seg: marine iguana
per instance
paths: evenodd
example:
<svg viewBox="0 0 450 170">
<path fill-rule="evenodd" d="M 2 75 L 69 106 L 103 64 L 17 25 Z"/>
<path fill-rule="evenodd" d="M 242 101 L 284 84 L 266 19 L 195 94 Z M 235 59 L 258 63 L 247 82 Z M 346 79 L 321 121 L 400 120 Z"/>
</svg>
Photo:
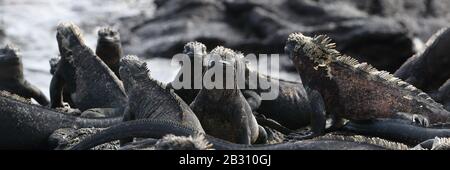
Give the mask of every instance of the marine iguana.
<svg viewBox="0 0 450 170">
<path fill-rule="evenodd" d="M 171 88 L 174 89 L 174 92 L 187 103 L 191 103 L 195 98 L 200 90 L 194 86 L 196 81 L 201 82 L 203 78 L 201 74 L 195 74 L 197 73 L 201 73 L 208 68 L 206 63 L 207 57 L 207 49 L 205 45 L 199 42 L 193 41 L 195 42 L 189 42 L 185 44 L 183 53 L 189 57 L 190 63 L 189 67 L 185 68 L 190 72 L 188 76 L 183 74 L 186 73 L 186 70 L 180 70 L 175 80 L 167 84 L 167 88 Z M 265 125 L 271 128 L 273 128 L 285 134 L 291 131 L 273 120 L 269 119 L 258 113 L 254 112 L 256 116 L 257 121 L 261 125 Z M 253 111 L 257 110 L 261 104 L 261 96 L 254 91 L 250 90 L 242 90 L 242 93 L 246 99 L 250 106 Z M 176 86 L 175 83 L 181 83 L 185 77 L 190 78 L 190 82 L 191 88 L 173 88 Z"/>
<path fill-rule="evenodd" d="M 338 131 L 341 131 L 355 133 L 361 135 L 378 137 L 392 141 L 400 142 L 412 146 L 416 145 L 429 139 L 432 139 L 436 137 L 450 137 L 450 129 L 431 125 L 433 127 L 423 127 L 414 125 L 407 121 L 398 119 L 378 119 L 374 120 L 361 122 L 350 121 Z"/>
<path fill-rule="evenodd" d="M 195 42 L 189 42 L 185 44 L 184 48 L 183 53 L 189 57 L 190 62 L 190 66 L 184 65 L 177 75 L 175 80 L 167 84 L 167 88 L 173 89 L 176 94 L 188 104 L 191 104 L 197 95 L 201 88 L 195 88 L 195 82 L 202 82 L 203 77 L 202 76 L 203 71 L 205 67 L 204 61 L 207 55 L 207 49 L 205 45 L 199 42 L 193 41 Z M 177 87 L 176 83 L 180 83 L 189 77 L 190 81 L 190 88 L 185 88 Z M 183 75 L 184 71 L 187 71 L 182 69 L 187 69 L 190 71 L 190 75 Z M 201 66 L 201 70 L 195 70 L 200 68 L 195 67 Z M 199 74 L 194 74 L 198 72 Z"/>
<path fill-rule="evenodd" d="M 356 60 L 350 57 L 342 55 L 335 49 L 335 45 L 327 36 L 321 35 L 313 38 L 305 36 L 300 33 L 292 33 L 288 39 L 285 48 L 286 52 L 292 60 L 301 76 L 303 82 L 309 87 L 319 92 L 323 97 L 326 111 L 335 117 L 332 127 L 338 127 L 342 124 L 341 118 L 352 120 L 368 120 L 376 118 L 385 118 L 400 117 L 424 124 L 429 121 L 431 123 L 446 122 L 450 120 L 450 112 L 444 109 L 442 105 L 436 102 L 432 99 L 424 92 L 384 71 L 379 71 L 366 63 L 360 63 Z M 313 126 L 312 129 L 324 129 L 324 126 Z M 304 137 L 309 137 L 319 135 L 314 132 Z M 326 118 L 319 121 L 325 122 Z"/>
<path fill-rule="evenodd" d="M 253 111 L 263 114 L 270 118 L 291 129 L 297 129 L 306 126 L 310 124 L 310 116 L 312 112 L 320 112 L 319 108 L 311 109 L 307 93 L 314 93 L 309 88 L 304 88 L 301 82 L 288 81 L 261 74 L 259 72 L 252 70 L 246 65 L 245 70 L 245 75 L 246 87 L 241 89 L 242 93 L 246 99 Z M 208 59 L 206 46 L 198 42 L 189 42 L 184 47 L 183 53 L 189 56 L 191 63 L 190 67 L 191 73 L 191 87 L 194 87 L 194 81 L 202 80 L 201 75 L 194 74 L 194 68 L 195 64 L 198 66 L 202 65 L 202 70 L 207 70 L 207 65 L 205 61 Z M 250 83 L 257 83 L 255 82 L 250 82 L 248 77 L 254 77 L 269 83 L 278 83 L 275 87 L 279 87 L 279 96 L 273 100 L 261 100 L 261 93 L 265 93 L 271 89 L 262 88 L 258 83 L 255 90 L 248 88 Z M 199 90 L 194 88 L 190 89 L 175 89 L 175 93 L 181 97 L 186 103 L 191 103 L 197 95 Z M 175 80 L 167 85 L 168 87 L 173 88 L 173 83 L 178 82 Z M 323 100 L 319 97 L 313 101 Z M 236 54 L 241 57 L 243 54 Z M 177 75 L 181 75 L 181 70 Z M 201 63 L 193 63 L 195 62 L 203 62 Z M 181 77 L 179 81 L 183 81 Z"/>
<path fill-rule="evenodd" d="M 315 94 L 316 92 L 306 87 L 304 87 L 302 82 L 290 81 L 262 74 L 257 71 L 250 69 L 246 63 L 245 68 L 245 87 L 241 88 L 241 90 L 250 106 L 252 107 L 252 110 L 278 122 L 282 125 L 290 129 L 296 129 L 304 127 L 311 123 L 312 116 L 318 116 L 322 115 L 325 116 L 325 112 L 319 105 L 322 101 L 320 95 Z M 263 93 L 267 93 L 274 89 L 266 88 L 262 87 L 263 82 L 266 83 L 270 83 L 269 87 L 278 87 L 278 96 L 272 100 L 262 100 L 261 95 Z M 246 62 L 242 53 L 237 53 L 236 56 L 230 59 L 243 60 L 242 62 Z M 251 80 L 251 77 L 256 78 L 256 81 Z M 314 100 L 313 105 L 309 102 Z"/>
<path fill-rule="evenodd" d="M 110 69 L 114 72 L 116 76 L 120 79 L 119 71 L 120 63 L 120 59 L 123 55 L 122 47 L 121 45 L 120 34 L 118 30 L 114 29 L 111 27 L 104 27 L 98 30 L 98 37 L 96 50 L 96 54 L 101 60 L 107 64 Z"/>
<path fill-rule="evenodd" d="M 188 56 L 190 61 L 190 65 L 186 67 L 187 66 L 182 66 L 182 68 L 177 75 L 175 80 L 167 84 L 167 87 L 174 89 L 175 93 L 181 98 L 188 104 L 192 103 L 195 98 L 203 85 L 204 84 L 200 84 L 200 88 L 195 86 L 195 82 L 203 82 L 202 74 L 207 68 L 206 60 L 208 60 L 207 48 L 204 44 L 196 41 L 192 41 L 194 42 L 189 42 L 185 44 L 184 49 L 182 53 Z M 243 94 L 246 98 L 253 110 L 255 110 L 260 106 L 261 102 L 259 95 L 252 91 L 243 91 Z M 178 85 L 175 83 L 181 83 L 185 77 L 190 79 L 190 88 L 174 88 Z M 182 75 L 187 71 L 182 69 L 188 69 L 191 75 Z"/>
<path fill-rule="evenodd" d="M 35 86 L 31 84 L 24 78 L 23 69 L 22 57 L 20 52 L 18 48 L 11 44 L 7 44 L 4 48 L 0 49 L 0 90 L 5 90 L 10 92 L 21 96 L 27 98 L 32 98 L 36 100 L 40 105 L 47 106 L 49 103 L 49 101 L 42 91 L 41 91 Z"/>
<path fill-rule="evenodd" d="M 122 106 L 124 106 L 126 102 L 126 95 L 121 82 L 101 59 L 93 53 L 91 49 L 85 45 L 80 29 L 75 24 L 68 22 L 61 22 L 57 28 L 57 38 L 61 59 L 58 64 L 50 85 L 51 108 L 63 107 L 63 101 L 62 94 L 66 91 L 70 96 L 69 103 L 71 107 L 77 108 L 83 111 L 92 108 L 117 108 L 118 112 L 113 115 L 122 115 Z"/>
<path fill-rule="evenodd" d="M 47 140 L 50 135 L 57 129 L 69 127 L 78 128 L 92 127 L 105 128 L 121 122 L 121 117 L 96 119 L 82 118 L 65 114 L 49 108 L 33 104 L 21 97 L 9 93 L 5 91 L 0 91 L 0 137 L 1 135 L 0 144 L 0 149 L 50 149 Z"/>
<path fill-rule="evenodd" d="M 85 150 L 107 142 L 133 137 L 150 138 L 161 138 L 169 133 L 178 136 L 187 136 L 204 135 L 207 141 L 211 144 L 213 149 L 224 150 L 328 150 L 351 149 L 355 149 L 360 150 L 365 149 L 369 150 L 392 149 L 398 149 L 402 150 L 407 149 L 406 145 L 388 141 L 377 138 L 369 138 L 360 136 L 350 137 L 326 137 L 301 141 L 281 143 L 279 144 L 260 144 L 252 145 L 232 143 L 203 133 L 182 125 L 176 122 L 165 120 L 159 120 L 143 119 L 141 120 L 137 120 L 125 122 L 111 127 L 86 138 L 82 141 L 71 148 L 73 150 Z"/>
<path fill-rule="evenodd" d="M 203 132 L 202 126 L 194 113 L 185 102 L 180 99 L 174 92 L 167 88 L 160 82 L 150 77 L 148 68 L 146 63 L 135 56 L 126 56 L 120 60 L 120 72 L 128 97 L 128 104 L 126 107 L 125 114 L 123 120 L 127 121 L 139 119 L 153 119 L 170 120 L 192 128 L 198 131 Z M 123 143 L 127 141 L 122 141 Z"/>
<path fill-rule="evenodd" d="M 432 90 L 436 90 L 441 85 L 450 77 L 450 55 L 448 49 L 448 44 L 450 44 L 450 28 L 443 28 L 436 33 L 427 41 L 425 50 L 416 54 L 408 59 L 393 75 L 407 82 L 424 91 L 428 92 Z"/>
<path fill-rule="evenodd" d="M 253 114 L 249 104 L 248 104 L 240 90 L 238 83 L 239 69 L 245 64 L 240 60 L 235 60 L 223 63 L 221 58 L 229 57 L 233 57 L 237 55 L 234 51 L 219 46 L 211 51 L 209 61 L 211 64 L 204 74 L 205 75 L 213 75 L 216 84 L 220 84 L 224 87 L 202 87 L 202 88 L 190 106 L 199 119 L 206 133 L 210 135 L 236 143 L 246 144 L 259 143 L 265 143 L 266 133 L 263 127 L 259 126 Z M 221 69 L 224 73 L 218 76 L 217 69 Z M 217 77 L 222 76 L 223 82 Z"/>
</svg>

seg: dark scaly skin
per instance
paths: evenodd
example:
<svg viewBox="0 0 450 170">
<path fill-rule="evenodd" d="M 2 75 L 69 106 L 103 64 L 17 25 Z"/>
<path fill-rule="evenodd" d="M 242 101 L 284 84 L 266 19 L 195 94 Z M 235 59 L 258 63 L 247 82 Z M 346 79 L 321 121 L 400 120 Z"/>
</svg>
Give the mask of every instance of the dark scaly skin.
<svg viewBox="0 0 450 170">
<path fill-rule="evenodd" d="M 82 118 L 69 115 L 47 108 L 24 101 L 15 99 L 11 96 L 3 92 L 0 92 L 0 123 L 0 134 L 1 138 L 0 143 L 0 149 L 50 149 L 47 142 L 49 136 L 57 129 L 70 127 L 75 128 L 85 128 L 90 127 L 105 128 L 121 122 L 121 117 L 112 118 L 94 119 Z"/>
<path fill-rule="evenodd" d="M 59 56 L 57 57 L 52 58 L 49 60 L 50 68 L 50 73 L 53 77 L 54 76 L 60 62 L 64 64 L 62 65 L 66 65 L 66 69 L 67 68 L 72 68 L 72 67 L 68 65 L 67 61 L 61 61 L 61 56 Z M 63 97 L 62 97 L 65 102 L 67 102 L 70 106 L 70 103 L 74 104 L 73 103 L 70 96 L 69 90 L 64 90 L 63 88 Z M 69 69 L 71 70 L 72 70 L 71 72 L 65 72 L 68 73 L 73 73 L 73 71 L 73 69 Z"/>
<path fill-rule="evenodd" d="M 263 114 L 272 119 L 278 122 L 284 126 L 291 129 L 296 129 L 304 127 L 310 124 L 311 115 L 314 111 L 310 104 L 310 100 L 307 95 L 314 92 L 309 89 L 304 87 L 301 82 L 296 82 L 280 79 L 265 75 L 263 75 L 255 71 L 249 70 L 247 66 L 246 71 L 246 75 L 253 75 L 260 78 L 267 82 L 276 83 L 279 88 L 279 94 L 277 98 L 273 100 L 261 100 L 260 94 L 264 92 L 268 92 L 268 90 L 261 88 L 259 83 L 256 89 L 249 89 L 247 85 L 253 82 L 248 82 L 249 78 L 246 78 L 246 83 L 247 87 L 241 91 L 248 93 L 248 92 L 252 92 L 256 93 L 256 98 L 255 96 L 247 97 L 246 95 L 248 101 L 254 100 L 260 102 L 260 107 L 255 107 L 257 112 Z M 318 98 L 317 100 L 323 100 Z"/>
<path fill-rule="evenodd" d="M 6 47 L 0 50 L 0 90 L 5 90 L 23 97 L 28 98 L 32 98 L 42 105 L 46 107 L 49 103 L 49 101 L 42 91 L 41 91 L 35 86 L 31 84 L 24 78 L 23 71 L 23 66 L 21 53 L 20 53 L 18 48 L 17 48 L 12 45 L 6 45 Z"/>
<path fill-rule="evenodd" d="M 246 98 L 253 110 L 266 116 L 278 122 L 284 126 L 291 129 L 296 129 L 304 127 L 310 124 L 311 115 L 319 115 L 311 113 L 325 112 L 321 108 L 311 107 L 309 96 L 315 92 L 310 89 L 303 86 L 302 82 L 297 82 L 285 80 L 265 75 L 251 69 L 245 64 L 245 88 L 242 88 L 242 92 Z M 279 87 L 278 91 L 279 91 L 277 98 L 270 100 L 261 100 L 261 94 L 269 92 L 269 89 L 261 87 L 261 80 L 272 84 L 270 87 Z M 321 102 L 322 98 L 318 97 L 314 98 L 314 102 Z M 250 81 L 250 77 L 256 77 L 258 82 Z M 256 89 L 250 88 L 252 84 L 256 84 Z M 242 56 L 242 53 L 237 55 Z"/>
<path fill-rule="evenodd" d="M 345 138 L 345 137 L 325 138 L 327 137 L 317 139 L 283 143 L 277 144 L 265 144 L 257 145 L 235 144 L 197 131 L 193 129 L 179 124 L 180 123 L 164 120 L 156 120 L 145 119 L 126 122 L 113 126 L 107 129 L 86 138 L 82 141 L 71 148 L 73 150 L 85 150 L 107 142 L 133 137 L 148 138 L 161 138 L 169 133 L 178 136 L 186 136 L 205 135 L 206 140 L 212 144 L 212 148 L 219 150 L 347 150 L 351 149 L 362 150 L 374 150 L 397 149 L 408 149 L 404 145 L 383 140 L 375 138 L 370 139 L 362 137 L 351 137 Z"/>
<path fill-rule="evenodd" d="M 197 96 L 191 104 L 191 108 L 195 112 L 207 134 L 236 143 L 247 144 L 251 144 L 257 142 L 258 138 L 264 138 L 265 130 L 260 126 L 258 124 L 249 105 L 242 94 L 238 86 L 237 80 L 238 68 L 244 64 L 241 60 L 230 61 L 230 64 L 222 64 L 220 59 L 215 59 L 211 58 L 210 61 L 222 66 L 223 71 L 224 75 L 215 75 L 215 77 L 223 76 L 224 81 L 218 83 L 223 83 L 223 87 L 230 82 L 226 82 L 226 77 L 233 79 L 233 87 L 224 88 L 219 88 L 213 87 L 212 89 L 204 88 L 201 89 Z M 221 58 L 230 57 L 235 57 L 236 53 L 232 50 L 221 47 L 216 47 L 210 54 Z M 234 72 L 234 76 L 230 76 L 226 75 L 226 69 L 228 68 Z M 211 67 L 203 75 L 212 74 L 215 68 Z"/>
<path fill-rule="evenodd" d="M 98 32 L 98 37 L 96 51 L 96 55 L 102 59 L 102 61 L 106 63 L 110 69 L 114 72 L 116 76 L 120 79 L 119 71 L 120 63 L 120 59 L 123 55 L 123 54 L 120 37 L 120 33 L 116 30 L 110 27 L 102 27 Z"/>
<path fill-rule="evenodd" d="M 139 119 L 153 119 L 170 120 L 203 132 L 203 129 L 199 121 L 196 116 L 185 102 L 180 99 L 175 93 L 165 87 L 159 82 L 151 78 L 146 63 L 135 56 L 126 56 L 121 61 L 120 73 L 123 80 L 128 97 L 128 105 L 124 117 L 124 121 L 127 121 Z"/>
<path fill-rule="evenodd" d="M 203 77 L 202 76 L 203 71 L 205 68 L 203 62 L 203 61 L 207 54 L 207 49 L 205 45 L 201 43 L 197 42 L 190 42 L 186 44 L 185 44 L 184 48 L 183 53 L 184 54 L 188 56 L 191 64 L 189 67 L 190 67 L 190 79 L 191 84 L 190 88 L 174 88 L 174 84 L 177 81 L 173 81 L 167 84 L 167 87 L 170 88 L 174 89 L 174 92 L 188 104 L 192 103 L 192 102 L 195 98 L 200 90 L 200 88 L 195 88 L 194 83 L 194 82 L 199 81 L 201 82 Z M 178 78 L 181 83 L 185 77 L 189 77 L 187 75 L 183 75 L 181 70 L 180 70 L 176 78 Z M 195 66 L 199 66 L 202 68 L 199 71 L 200 74 L 195 74 Z M 182 70 L 184 66 L 182 66 Z"/>
<path fill-rule="evenodd" d="M 433 139 L 436 137 L 450 137 L 450 129 L 446 128 L 429 127 L 427 128 L 414 125 L 407 121 L 396 119 L 379 119 L 375 120 L 362 122 L 349 122 L 340 130 L 354 133 L 366 136 L 374 136 L 406 144 L 412 146 L 416 145 L 429 139 Z"/>
<path fill-rule="evenodd" d="M 247 101 L 250 105 L 253 111 L 259 112 L 291 129 L 297 129 L 306 126 L 310 124 L 311 114 L 314 110 L 310 106 L 307 93 L 313 93 L 310 89 L 304 88 L 302 82 L 294 82 L 263 75 L 246 67 L 246 86 L 248 87 L 241 90 Z M 194 87 L 193 83 L 203 77 L 193 77 L 196 76 L 200 76 L 194 74 L 194 61 L 202 62 L 197 64 L 202 66 L 202 70 L 206 70 L 206 66 L 203 62 L 207 55 L 207 49 L 202 43 L 196 42 L 189 42 L 184 47 L 184 54 L 188 55 L 191 60 L 191 87 Z M 268 90 L 264 89 L 259 86 L 255 89 L 249 89 L 249 83 L 255 83 L 253 82 L 248 82 L 248 76 L 250 74 L 254 77 L 259 77 L 267 82 L 278 83 L 280 94 L 275 100 L 261 100 L 260 94 Z M 191 103 L 197 95 L 200 89 L 175 89 L 175 93 L 181 97 L 186 103 Z M 168 88 L 172 86 L 173 82 L 168 84 Z M 196 60 L 193 59 L 197 56 Z M 179 79 L 182 80 L 183 76 Z M 323 100 L 319 98 L 318 100 Z"/>
<path fill-rule="evenodd" d="M 448 44 L 450 44 L 450 28 L 444 28 L 439 31 L 430 38 L 426 44 L 426 49 L 410 58 L 396 71 L 394 75 L 422 90 L 428 92 L 432 90 L 436 90 L 441 85 L 450 77 L 450 58 L 449 53 Z"/>
<path fill-rule="evenodd" d="M 122 110 L 123 105 L 126 103 L 126 95 L 123 86 L 121 82 L 101 59 L 95 55 L 91 49 L 85 45 L 84 41 L 79 28 L 72 23 L 62 23 L 58 25 L 57 32 L 57 36 L 58 44 L 61 55 L 61 59 L 58 64 L 50 85 L 51 104 L 51 108 L 63 107 L 63 91 L 68 93 L 71 97 L 68 102 L 72 107 L 80 109 L 82 111 L 92 108 L 117 108 L 118 110 Z M 117 111 L 117 115 L 122 115 L 122 111 Z"/>
<path fill-rule="evenodd" d="M 338 51 L 334 49 L 334 45 L 328 37 L 324 36 L 318 36 L 313 38 L 304 36 L 300 33 L 294 33 L 289 36 L 285 49 L 288 54 L 293 61 L 299 73 L 301 74 L 303 83 L 307 86 L 317 91 L 323 96 L 325 108 L 328 113 L 335 117 L 334 126 L 338 126 L 342 123 L 341 118 L 352 120 L 368 120 L 376 118 L 391 118 L 399 116 L 409 119 L 432 123 L 445 122 L 450 121 L 450 112 L 444 109 L 442 105 L 436 102 L 420 90 L 409 84 L 400 80 L 386 72 L 379 71 L 366 63 L 359 63 L 352 58 L 346 56 L 342 56 Z M 314 129 L 323 129 L 323 127 L 311 127 Z M 322 118 L 322 122 L 327 121 Z"/>
<path fill-rule="evenodd" d="M 436 100 L 444 105 L 445 108 L 450 111 L 450 79 L 448 79 L 438 90 L 436 93 L 437 93 Z"/>
</svg>

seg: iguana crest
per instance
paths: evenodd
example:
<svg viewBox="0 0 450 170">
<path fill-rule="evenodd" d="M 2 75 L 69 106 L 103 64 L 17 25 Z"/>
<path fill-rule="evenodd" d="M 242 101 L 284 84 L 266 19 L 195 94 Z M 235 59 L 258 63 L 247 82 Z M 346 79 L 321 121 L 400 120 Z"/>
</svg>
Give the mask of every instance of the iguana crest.
<svg viewBox="0 0 450 170">
<path fill-rule="evenodd" d="M 147 63 L 141 60 L 136 56 L 132 55 L 129 55 L 121 59 L 121 73 L 127 75 L 127 76 L 123 78 L 127 78 L 127 79 L 131 78 L 137 81 L 139 81 L 137 80 L 143 81 L 152 77 L 149 76 L 150 72 L 150 71 L 147 66 Z"/>
<path fill-rule="evenodd" d="M 448 150 L 450 147 L 450 138 L 442 138 L 436 137 L 434 140 L 431 150 Z"/>
<path fill-rule="evenodd" d="M 208 142 L 203 134 L 197 134 L 193 136 L 187 136 L 189 137 L 183 136 L 176 136 L 172 134 L 168 134 L 158 141 L 155 145 L 155 149 L 158 150 L 186 150 L 184 149 L 193 150 L 205 150 L 212 149 L 212 145 Z"/>
<path fill-rule="evenodd" d="M 334 135 L 327 134 L 327 135 L 322 136 L 314 138 L 313 140 L 337 140 L 353 142 L 362 143 L 380 146 L 386 148 L 386 149 L 397 150 L 408 150 L 409 147 L 407 145 L 382 139 L 377 137 L 368 137 L 357 135 L 350 136 Z"/>
<path fill-rule="evenodd" d="M 127 91 L 133 89 L 134 86 L 138 86 L 147 84 L 151 84 L 155 83 L 156 84 L 168 93 L 172 94 L 176 99 L 177 103 L 179 104 L 181 100 L 175 93 L 168 88 L 162 83 L 161 82 L 154 79 L 150 76 L 150 71 L 147 66 L 147 63 L 142 60 L 141 60 L 136 56 L 132 55 L 128 55 L 121 59 L 120 65 L 120 73 L 124 80 L 123 82 L 124 82 Z M 150 83 L 145 83 L 145 82 L 149 82 Z"/>
<path fill-rule="evenodd" d="M 245 66 L 245 68 L 249 68 L 247 67 L 249 63 L 248 60 L 246 60 L 243 54 L 244 53 L 234 51 L 234 50 L 220 46 L 215 47 L 210 53 L 212 56 L 216 56 L 220 57 L 220 62 L 223 62 L 221 63 L 229 65 L 232 64 L 244 64 L 241 66 Z M 210 55 L 209 59 L 211 59 L 208 61 L 212 61 Z"/>
</svg>

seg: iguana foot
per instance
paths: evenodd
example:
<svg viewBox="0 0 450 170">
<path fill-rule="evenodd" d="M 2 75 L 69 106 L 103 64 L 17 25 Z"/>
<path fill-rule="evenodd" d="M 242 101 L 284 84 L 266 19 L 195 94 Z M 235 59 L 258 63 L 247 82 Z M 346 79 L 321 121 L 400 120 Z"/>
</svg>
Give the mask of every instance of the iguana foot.
<svg viewBox="0 0 450 170">
<path fill-rule="evenodd" d="M 424 117 L 426 116 L 414 114 L 412 117 L 412 120 L 413 124 L 425 127 L 428 127 L 429 126 L 429 122 L 428 118 Z"/>
<path fill-rule="evenodd" d="M 401 119 L 405 120 L 410 121 L 411 124 L 418 126 L 427 127 L 429 126 L 429 122 L 428 118 L 422 115 L 416 114 L 407 113 L 403 112 L 397 112 L 394 118 Z"/>
</svg>

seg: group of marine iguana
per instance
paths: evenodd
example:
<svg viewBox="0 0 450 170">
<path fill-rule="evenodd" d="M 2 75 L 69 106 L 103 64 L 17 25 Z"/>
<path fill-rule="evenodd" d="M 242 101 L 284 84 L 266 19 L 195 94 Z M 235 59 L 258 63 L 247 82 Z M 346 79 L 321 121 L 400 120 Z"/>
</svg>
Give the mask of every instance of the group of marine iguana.
<svg viewBox="0 0 450 170">
<path fill-rule="evenodd" d="M 50 89 L 50 102 L 39 90 L 24 79 L 20 51 L 11 44 L 0 50 L 1 79 L 0 86 L 0 149 L 71 149 L 75 150 L 98 149 L 109 144 L 112 149 L 226 149 L 241 150 L 255 149 L 259 150 L 352 149 L 394 149 L 398 150 L 413 149 L 450 149 L 450 131 L 449 92 L 450 86 L 448 65 L 450 61 L 445 52 L 445 46 L 450 36 L 450 29 L 444 29 L 431 38 L 425 51 L 414 55 L 393 75 L 385 71 L 380 71 L 366 63 L 362 63 L 337 51 L 330 38 L 323 35 L 309 37 L 299 33 L 292 33 L 287 40 L 285 50 L 301 77 L 301 81 L 289 81 L 262 74 L 249 68 L 243 54 L 220 45 L 209 52 L 204 44 L 195 41 L 185 44 L 183 53 L 193 61 L 196 56 L 209 61 L 201 64 L 204 69 L 203 74 L 211 74 L 214 65 L 220 64 L 235 71 L 243 67 L 246 74 L 276 83 L 280 93 L 275 100 L 262 100 L 261 95 L 267 88 L 247 88 L 252 81 L 245 76 L 245 87 L 238 87 L 237 78 L 233 78 L 234 86 L 228 89 L 209 88 L 193 89 L 175 89 L 173 83 L 164 84 L 152 78 L 147 63 L 133 55 L 123 56 L 119 32 L 111 27 L 99 29 L 96 53 L 85 44 L 81 30 L 70 21 L 58 24 L 56 37 L 61 57 L 50 60 L 52 77 Z M 218 62 L 212 59 L 211 55 L 219 56 Z M 40 105 L 32 103 L 30 98 L 36 100 Z M 189 77 L 177 77 L 195 79 L 196 74 Z M 427 89 L 426 93 L 416 87 Z"/>
</svg>

